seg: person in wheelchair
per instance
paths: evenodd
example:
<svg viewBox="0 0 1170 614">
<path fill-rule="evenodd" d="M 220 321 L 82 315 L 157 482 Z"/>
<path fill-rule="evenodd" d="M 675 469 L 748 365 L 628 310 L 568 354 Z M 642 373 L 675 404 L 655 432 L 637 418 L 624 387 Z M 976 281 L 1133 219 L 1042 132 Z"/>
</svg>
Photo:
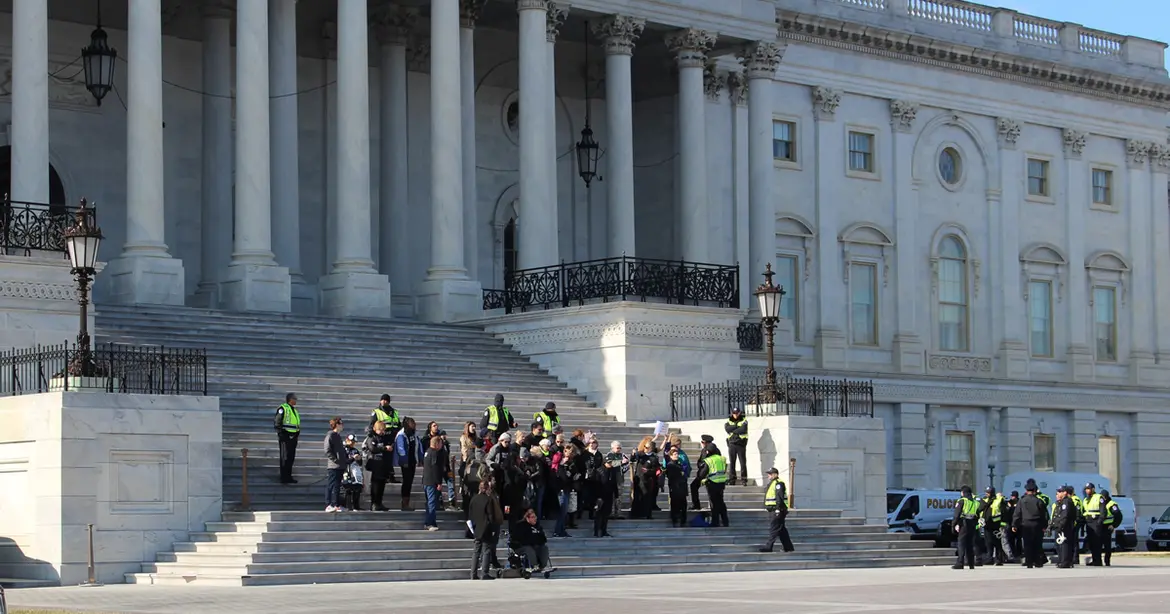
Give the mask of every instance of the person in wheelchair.
<svg viewBox="0 0 1170 614">
<path fill-rule="evenodd" d="M 543 574 L 544 578 L 549 578 L 556 568 L 551 566 L 547 544 L 547 538 L 534 510 L 530 508 L 525 510 L 521 522 L 517 523 L 511 532 L 509 547 L 517 556 L 523 577 L 528 580 L 534 572 Z M 510 563 L 513 557 L 509 556 Z"/>
</svg>

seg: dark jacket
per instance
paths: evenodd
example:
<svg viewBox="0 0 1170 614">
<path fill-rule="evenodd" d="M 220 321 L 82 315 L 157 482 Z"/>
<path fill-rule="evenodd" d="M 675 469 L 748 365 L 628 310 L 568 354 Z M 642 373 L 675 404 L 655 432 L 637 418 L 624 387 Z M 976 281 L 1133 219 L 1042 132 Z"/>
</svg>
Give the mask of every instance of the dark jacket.
<svg viewBox="0 0 1170 614">
<path fill-rule="evenodd" d="M 498 500 L 493 496 L 479 492 L 472 499 L 469 505 L 469 517 L 473 527 L 473 535 L 476 540 L 481 540 L 490 534 L 495 534 L 504 520 L 503 512 Z"/>
<path fill-rule="evenodd" d="M 1071 497 L 1066 497 L 1059 501 L 1055 502 L 1055 509 L 1051 516 L 1049 528 L 1056 532 L 1066 533 L 1066 537 L 1074 537 L 1071 532 L 1075 531 L 1077 520 L 1077 515 L 1074 503 Z"/>
<path fill-rule="evenodd" d="M 737 422 L 730 415 L 725 425 L 725 430 L 728 436 L 727 441 L 728 445 L 742 446 L 746 447 L 748 442 L 747 438 L 748 434 L 748 422 L 746 416 L 741 416 Z"/>
<path fill-rule="evenodd" d="M 541 435 L 537 434 L 528 433 L 521 438 L 520 445 L 524 448 L 530 449 L 535 446 L 538 446 L 540 441 L 545 438 Z"/>
<path fill-rule="evenodd" d="M 421 463 L 425 452 L 422 442 L 422 438 L 418 436 L 416 431 L 404 429 L 398 433 L 395 442 L 395 452 L 394 456 L 395 464 L 400 467 L 405 467 L 409 466 L 414 467 Z"/>
<path fill-rule="evenodd" d="M 348 452 L 345 447 L 344 441 L 339 433 L 330 430 L 324 439 L 323 450 L 328 461 L 327 468 L 332 470 L 339 469 L 344 469 L 349 463 Z"/>
<path fill-rule="evenodd" d="M 605 455 L 604 460 L 611 465 L 607 470 L 609 484 L 618 484 L 622 481 L 623 475 L 623 454 L 619 453 L 610 452 Z"/>
<path fill-rule="evenodd" d="M 680 461 L 669 460 L 665 469 L 667 484 L 671 493 L 685 495 L 688 488 L 685 469 Z"/>
<path fill-rule="evenodd" d="M 1034 495 L 1026 494 L 1018 503 L 1012 516 L 1013 526 L 1017 528 L 1043 528 L 1047 526 L 1049 521 L 1048 510 L 1043 501 Z"/>
<path fill-rule="evenodd" d="M 588 482 L 596 484 L 605 484 L 608 479 L 607 471 L 604 466 L 604 455 L 599 451 L 594 453 L 587 450 L 583 456 L 584 462 L 584 472 L 585 478 Z"/>
<path fill-rule="evenodd" d="M 442 450 L 428 449 L 424 455 L 422 481 L 423 486 L 437 486 L 445 482 L 446 478 L 446 473 L 444 465 L 444 455 Z"/>
<path fill-rule="evenodd" d="M 512 529 L 512 534 L 511 539 L 517 546 L 539 546 L 547 543 L 547 538 L 542 527 L 539 523 L 533 525 L 526 522 L 519 522 Z"/>
<path fill-rule="evenodd" d="M 717 447 L 713 444 L 709 444 L 704 446 L 700 454 L 700 460 L 704 459 L 708 457 L 721 454 Z M 707 477 L 709 473 L 709 466 L 704 462 L 698 462 L 697 465 L 698 469 L 696 475 L 696 479 L 700 480 L 701 485 Z"/>
<path fill-rule="evenodd" d="M 558 468 L 556 476 L 559 489 L 563 491 L 573 491 L 578 489 L 580 485 L 582 476 L 578 462 L 564 462 L 562 461 Z"/>
<path fill-rule="evenodd" d="M 362 447 L 366 461 L 366 468 L 371 471 L 371 478 L 383 480 L 388 478 L 393 459 L 393 446 L 388 432 L 381 435 L 374 433 L 367 437 L 363 443 Z M 391 447 L 388 451 L 387 446 Z"/>
<path fill-rule="evenodd" d="M 522 470 L 528 482 L 533 488 L 538 490 L 546 485 L 550 469 L 549 462 L 542 456 L 530 456 L 522 465 Z"/>
</svg>

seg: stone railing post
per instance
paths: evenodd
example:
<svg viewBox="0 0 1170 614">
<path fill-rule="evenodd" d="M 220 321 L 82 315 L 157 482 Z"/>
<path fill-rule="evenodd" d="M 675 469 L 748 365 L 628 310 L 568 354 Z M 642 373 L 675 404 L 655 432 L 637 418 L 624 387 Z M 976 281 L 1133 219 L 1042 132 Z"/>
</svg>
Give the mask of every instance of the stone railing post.
<svg viewBox="0 0 1170 614">
<path fill-rule="evenodd" d="M 1080 52 L 1080 31 L 1081 25 L 1069 22 L 1065 22 L 1061 28 L 1059 35 L 1061 47 L 1067 51 L 1076 52 Z"/>
<path fill-rule="evenodd" d="M 1015 11 L 1004 9 L 997 9 L 994 13 L 992 19 L 992 30 L 996 37 L 1011 39 L 1015 39 Z"/>
<path fill-rule="evenodd" d="M 887 0 L 886 7 L 887 12 L 893 15 L 901 17 L 907 17 L 909 14 L 909 0 Z"/>
</svg>

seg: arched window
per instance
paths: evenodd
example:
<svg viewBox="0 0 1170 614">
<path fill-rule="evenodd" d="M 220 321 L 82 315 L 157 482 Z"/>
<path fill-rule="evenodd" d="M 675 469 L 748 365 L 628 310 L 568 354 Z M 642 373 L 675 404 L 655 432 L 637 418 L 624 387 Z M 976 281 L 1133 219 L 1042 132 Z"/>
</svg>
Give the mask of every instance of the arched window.
<svg viewBox="0 0 1170 614">
<path fill-rule="evenodd" d="M 967 252 L 961 241 L 954 234 L 941 239 L 938 250 L 938 303 L 939 349 L 943 351 L 967 351 L 969 347 L 969 308 L 967 274 L 968 257 Z"/>
</svg>

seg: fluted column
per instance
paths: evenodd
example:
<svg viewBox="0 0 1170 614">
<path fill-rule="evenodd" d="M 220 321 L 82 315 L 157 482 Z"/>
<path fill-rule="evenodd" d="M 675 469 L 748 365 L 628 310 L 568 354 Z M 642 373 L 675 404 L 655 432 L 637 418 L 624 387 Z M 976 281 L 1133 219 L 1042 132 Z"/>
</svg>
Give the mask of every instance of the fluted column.
<svg viewBox="0 0 1170 614">
<path fill-rule="evenodd" d="M 431 23 L 431 93 L 432 253 L 426 279 L 420 284 L 417 297 L 420 315 L 425 321 L 446 322 L 482 316 L 482 291 L 479 284 L 469 279 L 464 264 L 462 144 L 462 120 L 460 50 L 460 0 L 432 0 Z"/>
<path fill-rule="evenodd" d="M 25 2 L 13 3 L 13 13 L 11 83 L 11 190 L 9 195 L 12 200 L 47 204 L 50 198 L 49 177 L 48 65 L 48 2 Z"/>
<path fill-rule="evenodd" d="M 480 227 L 478 220 L 476 117 L 475 93 L 476 87 L 474 29 L 486 0 L 461 0 L 460 59 L 461 79 L 462 159 L 464 258 L 464 265 L 471 279 L 479 279 L 478 253 L 479 249 L 478 235 Z"/>
<path fill-rule="evenodd" d="M 336 254 L 331 273 L 320 280 L 322 311 L 330 315 L 346 317 L 391 317 L 391 290 L 388 278 L 375 270 L 372 258 L 369 99 L 369 63 L 367 2 L 338 2 L 337 107 L 337 146 L 336 165 L 338 214 L 335 229 Z"/>
<path fill-rule="evenodd" d="M 744 52 L 743 59 L 748 86 L 748 133 L 749 207 L 751 230 L 751 261 L 746 272 L 753 281 L 763 279 L 764 266 L 775 258 L 775 208 L 773 203 L 772 184 L 775 176 L 772 153 L 773 79 L 782 55 L 782 50 L 777 44 L 769 42 L 758 42 L 750 45 Z"/>
<path fill-rule="evenodd" d="M 194 304 L 204 307 L 216 307 L 219 302 L 219 280 L 225 273 L 230 260 L 232 241 L 232 173 L 233 165 L 232 138 L 232 111 L 231 20 L 235 5 L 231 0 L 206 1 L 201 5 L 203 33 L 202 57 L 202 130 L 201 237 L 201 279 L 196 292 Z"/>
<path fill-rule="evenodd" d="M 563 231 L 572 228 L 571 217 L 562 217 L 559 201 L 558 171 L 562 152 L 558 149 L 557 136 L 557 108 L 555 45 L 560 29 L 568 18 L 569 7 L 566 3 L 549 2 L 546 23 L 547 50 L 545 55 L 546 79 L 547 86 L 543 91 L 545 98 L 544 108 L 546 112 L 546 166 L 545 179 L 549 193 L 548 202 L 557 225 L 558 230 Z M 565 252 L 561 251 L 560 236 L 553 236 L 551 246 L 556 261 L 560 261 L 562 253 L 572 253 L 571 242 L 565 246 Z M 567 222 L 566 228 L 561 228 L 562 221 Z"/>
<path fill-rule="evenodd" d="M 249 0 L 239 0 L 237 4 L 236 127 L 235 236 L 231 262 L 221 286 L 221 304 L 224 308 L 239 311 L 268 311 L 287 312 L 291 310 L 291 289 L 288 269 L 277 265 L 272 248 L 272 184 L 270 138 L 271 133 L 269 97 L 270 93 L 268 7 L 266 3 Z"/>
<path fill-rule="evenodd" d="M 289 270 L 293 312 L 310 313 L 315 310 L 315 293 L 305 284 L 301 268 L 299 156 L 298 54 L 296 38 L 297 28 L 297 0 L 269 0 L 270 33 L 269 54 L 271 81 L 270 116 L 271 122 L 271 187 L 273 247 L 277 262 Z"/>
<path fill-rule="evenodd" d="M 1159 207 L 1166 207 L 1165 184 L 1159 187 L 1159 195 L 1154 201 L 1150 195 L 1150 153 L 1157 155 L 1157 144 L 1150 142 L 1130 140 L 1127 144 L 1127 151 L 1134 152 L 1129 156 L 1128 173 L 1129 244 L 1126 255 L 1131 262 L 1127 280 L 1123 277 L 1117 303 L 1118 331 L 1129 331 L 1129 367 L 1130 383 L 1137 385 L 1148 385 L 1161 382 L 1154 367 L 1156 343 L 1155 315 L 1153 310 L 1155 296 L 1150 271 L 1157 266 L 1167 266 L 1167 262 L 1154 262 L 1150 249 L 1150 202 L 1157 202 Z"/>
<path fill-rule="evenodd" d="M 409 183 L 407 47 L 418 16 L 417 11 L 384 4 L 375 19 L 375 31 L 380 47 L 379 97 L 380 101 L 379 142 L 380 146 L 379 199 L 380 214 L 379 271 L 389 277 L 395 297 L 409 300 L 411 280 L 409 263 L 412 240 L 409 213 Z M 414 313 L 412 304 L 409 312 Z"/>
<path fill-rule="evenodd" d="M 520 206 L 519 213 L 522 229 L 518 238 L 519 267 L 525 269 L 555 264 L 557 260 L 556 244 L 557 230 L 556 212 L 549 200 L 547 151 L 548 113 L 546 108 L 547 68 L 547 30 L 548 0 L 517 0 L 519 19 Z"/>
<path fill-rule="evenodd" d="M 136 59 L 127 65 L 127 213 L 126 240 L 121 256 L 110 264 L 103 276 L 110 281 L 109 297 L 113 302 L 127 304 L 184 304 L 185 293 L 182 261 L 171 258 L 165 243 L 165 213 L 162 79 L 162 28 L 160 0 L 128 0 L 128 56 Z"/>
<path fill-rule="evenodd" d="M 680 203 L 682 250 L 682 259 L 693 262 L 705 262 L 709 261 L 708 244 L 709 221 L 707 202 L 705 90 L 703 77 L 707 53 L 715 43 L 716 35 L 712 32 L 691 28 L 667 35 L 666 46 L 677 56 L 679 79 L 678 113 L 681 198 Z"/>
<path fill-rule="evenodd" d="M 645 20 L 616 14 L 594 24 L 593 34 L 604 41 L 606 56 L 606 105 L 608 138 L 609 142 L 606 157 L 606 181 L 608 216 L 608 256 L 635 255 L 635 221 L 633 151 L 633 105 L 631 63 L 635 43 L 644 29 Z"/>
</svg>

